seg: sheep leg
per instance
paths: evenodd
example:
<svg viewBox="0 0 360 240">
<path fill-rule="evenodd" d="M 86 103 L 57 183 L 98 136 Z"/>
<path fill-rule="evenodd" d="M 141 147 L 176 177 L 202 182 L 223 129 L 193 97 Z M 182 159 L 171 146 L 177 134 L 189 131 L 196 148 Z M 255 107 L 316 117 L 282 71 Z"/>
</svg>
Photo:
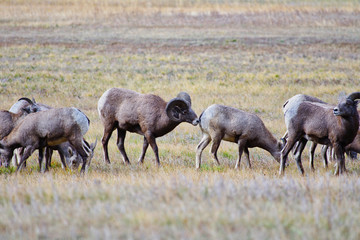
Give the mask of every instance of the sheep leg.
<svg viewBox="0 0 360 240">
<path fill-rule="evenodd" d="M 53 153 L 51 149 L 48 147 L 46 147 L 45 150 L 45 168 L 47 169 L 51 166 L 51 162 L 52 154 Z"/>
<path fill-rule="evenodd" d="M 145 136 L 148 142 L 152 148 L 156 158 L 156 162 L 158 167 L 160 167 L 160 163 L 158 151 L 158 146 L 157 146 L 155 137 L 150 133 L 146 133 Z"/>
<path fill-rule="evenodd" d="M 283 144 L 286 144 L 288 136 L 288 131 L 286 131 L 283 136 L 282 138 L 281 136 L 281 140 L 285 143 Z"/>
<path fill-rule="evenodd" d="M 85 173 L 86 168 L 87 164 L 87 160 L 89 156 L 88 152 L 84 149 L 86 149 L 86 147 L 83 142 L 83 138 L 80 132 L 79 134 L 75 134 L 69 139 L 68 140 L 69 142 L 81 157 L 83 161 L 83 163 L 80 172 L 81 174 Z"/>
<path fill-rule="evenodd" d="M 102 138 L 102 142 L 104 155 L 104 161 L 109 164 L 110 164 L 110 161 L 108 153 L 108 143 L 113 131 L 114 131 L 115 127 L 115 125 L 105 125 L 104 130 L 104 134 Z"/>
<path fill-rule="evenodd" d="M 222 136 L 219 136 L 217 135 L 213 137 L 212 136 L 212 140 L 211 153 L 217 164 L 218 165 L 220 165 L 220 163 L 217 156 L 217 152 L 221 142 L 222 138 Z"/>
<path fill-rule="evenodd" d="M 211 139 L 209 135 L 208 134 L 204 134 L 203 137 L 197 147 L 196 152 L 196 167 L 198 170 L 201 166 L 201 156 L 203 151 L 208 145 L 211 141 Z"/>
<path fill-rule="evenodd" d="M 20 151 L 23 151 L 23 148 L 18 148 L 14 150 L 14 153 L 12 159 L 13 165 L 17 167 L 19 165 L 20 159 Z"/>
<path fill-rule="evenodd" d="M 304 175 L 304 171 L 301 160 L 301 156 L 304 149 L 306 145 L 307 141 L 305 138 L 302 138 L 302 139 L 298 141 L 297 152 L 296 150 L 295 158 L 298 169 L 300 171 L 301 175 Z"/>
<path fill-rule="evenodd" d="M 345 162 L 344 150 L 343 147 L 338 144 L 333 144 L 333 146 L 336 158 L 336 166 L 335 170 L 334 175 L 341 175 L 345 173 L 346 173 Z"/>
<path fill-rule="evenodd" d="M 130 165 L 130 162 L 127 155 L 125 151 L 124 143 L 126 135 L 126 131 L 119 128 L 117 128 L 118 135 L 117 142 L 117 146 L 123 158 L 123 162 L 126 164 Z"/>
<path fill-rule="evenodd" d="M 294 146 L 297 141 L 294 139 L 290 138 L 285 145 L 282 151 L 281 150 L 280 167 L 279 172 L 279 176 L 283 176 L 284 174 L 286 161 L 289 153 Z"/>
<path fill-rule="evenodd" d="M 238 158 L 236 163 L 235 168 L 236 169 L 240 168 L 241 158 L 243 152 L 246 145 L 246 140 L 242 139 L 239 139 L 238 142 L 238 154 L 239 152 Z"/>
<path fill-rule="evenodd" d="M 310 159 L 309 157 L 309 166 L 312 171 L 314 171 L 315 170 L 314 165 L 314 155 L 317 145 L 317 143 L 313 142 L 311 142 L 310 150 L 309 155 Z"/>
<path fill-rule="evenodd" d="M 300 143 L 298 140 L 292 149 L 293 156 L 295 156 L 297 154 L 299 147 Z"/>
<path fill-rule="evenodd" d="M 142 152 L 138 161 L 139 164 L 143 164 L 145 155 L 148 147 L 149 145 L 149 144 L 145 136 L 144 138 Z"/>
<path fill-rule="evenodd" d="M 335 152 L 333 147 L 330 147 L 329 150 L 330 153 L 329 153 L 331 157 L 330 156 L 331 161 L 334 161 L 335 159 Z"/>
<path fill-rule="evenodd" d="M 323 145 L 321 151 L 321 155 L 323 160 L 324 166 L 324 168 L 327 168 L 328 167 L 327 152 L 329 147 L 327 145 Z"/>
<path fill-rule="evenodd" d="M 58 155 L 59 154 L 62 165 L 62 168 L 65 169 L 67 168 L 66 160 L 65 159 L 64 154 L 58 151 Z M 50 161 L 51 163 L 51 158 Z"/>
<path fill-rule="evenodd" d="M 248 167 L 251 169 L 252 168 L 251 165 L 250 161 L 249 152 L 248 148 L 246 148 L 248 147 L 244 148 L 244 152 L 247 160 Z"/>
<path fill-rule="evenodd" d="M 25 147 L 24 151 L 21 157 L 19 165 L 17 168 L 16 172 L 17 172 L 22 169 L 25 162 L 26 162 L 27 158 L 29 158 L 31 154 L 35 151 L 36 147 L 34 146 L 28 146 L 26 147 Z"/>
<path fill-rule="evenodd" d="M 82 140 L 78 141 L 74 140 L 69 140 L 69 141 L 73 146 L 78 153 L 79 153 L 83 160 L 83 164 L 81 168 L 80 173 L 84 173 L 85 171 L 88 155 L 86 151 L 84 149 L 82 144 Z"/>
<path fill-rule="evenodd" d="M 44 148 L 39 148 L 38 151 L 38 156 L 39 170 L 41 173 L 42 169 L 42 166 L 44 154 Z M 45 171 L 49 170 L 45 168 Z"/>
<path fill-rule="evenodd" d="M 21 159 L 21 155 L 22 156 L 24 152 L 24 148 L 23 147 L 19 147 L 21 148 L 15 149 L 16 162 L 16 166 L 18 167 L 20 163 Z M 27 167 L 26 166 L 26 160 L 24 164 L 23 163 L 23 168 Z"/>
<path fill-rule="evenodd" d="M 63 153 L 62 152 L 58 150 L 58 154 L 59 154 L 62 165 L 62 169 L 66 169 L 67 168 L 67 164 Z M 53 153 L 53 150 L 49 148 L 47 148 L 51 153 L 49 160 L 49 164 L 50 162 L 49 166 L 50 168 L 51 162 L 51 157 Z"/>
</svg>

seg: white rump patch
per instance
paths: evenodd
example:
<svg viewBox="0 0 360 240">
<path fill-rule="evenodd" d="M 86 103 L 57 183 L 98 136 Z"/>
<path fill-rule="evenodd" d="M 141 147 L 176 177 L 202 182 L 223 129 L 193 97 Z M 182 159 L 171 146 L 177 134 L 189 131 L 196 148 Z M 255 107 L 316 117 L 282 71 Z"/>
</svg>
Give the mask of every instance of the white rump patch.
<svg viewBox="0 0 360 240">
<path fill-rule="evenodd" d="M 219 112 L 217 108 L 218 107 L 215 103 L 214 105 L 209 106 L 203 113 L 201 117 L 200 123 L 200 127 L 206 132 L 210 131 L 209 130 L 209 124 L 210 120 L 214 118 L 215 115 Z"/>
<path fill-rule="evenodd" d="M 304 95 L 298 94 L 288 100 L 288 102 L 286 105 L 283 109 L 285 119 L 285 123 L 287 128 L 287 130 L 291 119 L 296 115 L 300 104 L 305 101 L 305 97 L 303 96 Z"/>
<path fill-rule="evenodd" d="M 103 109 L 107 99 L 107 97 L 109 93 L 109 91 L 112 89 L 107 89 L 109 90 L 105 91 L 103 95 L 102 95 L 98 101 L 98 111 L 100 117 L 101 115 L 101 109 Z"/>
<path fill-rule="evenodd" d="M 75 109 L 74 110 L 72 114 L 72 116 L 76 123 L 80 126 L 82 136 L 83 135 L 85 135 L 89 128 L 89 122 L 85 114 L 78 110 L 79 109 L 73 108 L 71 109 Z"/>
</svg>

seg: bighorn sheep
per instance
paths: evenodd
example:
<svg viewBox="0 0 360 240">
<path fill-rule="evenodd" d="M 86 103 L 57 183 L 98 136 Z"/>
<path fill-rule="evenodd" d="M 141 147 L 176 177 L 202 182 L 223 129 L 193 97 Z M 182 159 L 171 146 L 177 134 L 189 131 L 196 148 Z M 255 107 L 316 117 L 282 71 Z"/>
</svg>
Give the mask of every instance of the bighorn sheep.
<svg viewBox="0 0 360 240">
<path fill-rule="evenodd" d="M 151 94 L 141 94 L 131 90 L 116 88 L 111 88 L 104 93 L 100 98 L 98 102 L 98 111 L 102 122 L 104 126 L 104 134 L 102 138 L 102 142 L 104 153 L 104 161 L 110 163 L 108 152 L 108 142 L 112 133 L 116 128 L 118 133 L 117 144 L 119 150 L 122 155 L 124 163 L 130 164 L 130 162 L 124 148 L 124 143 L 126 131 L 138 133 L 144 137 L 142 152 L 138 162 L 143 163 L 146 151 L 149 143 L 155 154 L 157 165 L 160 166 L 160 162 L 158 152 L 158 148 L 156 142 L 156 138 L 164 135 L 171 131 L 182 122 L 187 122 L 197 126 L 198 121 L 197 116 L 191 107 L 191 98 L 187 93 L 183 92 L 179 93 L 176 98 L 166 102 L 158 96 Z"/>
<path fill-rule="evenodd" d="M 17 171 L 20 169 L 28 157 L 37 149 L 40 149 L 39 154 L 42 155 L 44 146 L 55 146 L 68 140 L 76 150 L 82 156 L 83 162 L 81 172 L 85 171 L 88 156 L 91 154 L 92 150 L 88 148 L 83 139 L 83 136 L 88 130 L 90 122 L 86 115 L 76 108 L 57 108 L 30 114 L 23 118 L 11 132 L 8 136 L 4 137 L 0 142 L 0 152 L 2 160 L 5 166 L 9 166 L 9 163 L 15 148 L 22 147 L 24 148 L 24 152 L 22 156 Z"/>
<path fill-rule="evenodd" d="M 201 162 L 201 154 L 205 147 L 212 141 L 211 153 L 217 164 L 220 164 L 217 155 L 217 153 L 221 140 L 233 142 L 238 144 L 239 155 L 236 164 L 235 168 L 240 167 L 241 157 L 244 150 L 247 158 L 248 166 L 251 167 L 248 148 L 259 147 L 269 152 L 274 157 L 276 161 L 280 162 L 280 154 L 283 144 L 275 139 L 265 126 L 262 120 L 257 115 L 227 106 L 214 104 L 208 107 L 199 117 L 199 123 L 203 136 L 197 147 L 196 154 L 196 168 L 200 168 Z"/>
<path fill-rule="evenodd" d="M 345 149 L 347 152 L 350 151 L 350 154 L 349 154 L 351 158 L 356 158 L 356 154 L 352 154 L 352 157 L 351 154 L 352 152 L 359 153 L 360 153 L 360 129 L 359 127 L 357 134 L 355 138 L 350 144 L 345 147 Z M 359 111 L 358 112 L 360 115 Z M 360 121 L 359 124 L 360 126 Z"/>
<path fill-rule="evenodd" d="M 19 103 L 23 101 L 27 102 L 27 105 L 23 107 L 19 107 L 17 111 L 17 112 L 8 111 L 4 110 L 0 111 L 0 140 L 2 139 L 10 133 L 15 126 L 18 121 L 25 116 L 30 113 L 39 111 L 39 106 L 27 98 L 20 98 L 17 103 Z"/>
<path fill-rule="evenodd" d="M 355 138 L 352 142 L 345 147 L 345 152 L 348 157 L 354 161 L 357 157 L 357 153 L 360 153 L 360 127 Z M 328 163 L 328 155 L 330 159 L 335 159 L 334 154 L 333 148 L 329 145 L 323 145 L 321 149 L 321 156 L 324 162 L 324 167 L 327 167 Z M 310 159 L 309 164 L 311 169 L 314 170 L 314 162 L 313 164 L 314 159 L 314 155 L 317 144 L 313 142 L 312 143 L 310 147 Z M 296 149 L 295 151 L 296 153 L 300 150 Z M 360 117 L 360 112 L 358 109 L 358 113 Z M 359 124 L 360 126 L 360 122 L 359 120 Z"/>
<path fill-rule="evenodd" d="M 289 99 L 283 104 L 282 108 L 285 118 L 285 122 L 287 129 L 291 119 L 297 112 L 298 108 L 301 103 L 305 101 L 321 103 L 323 104 L 327 104 L 327 103 L 315 97 L 303 94 L 297 94 Z M 311 169 L 314 169 L 313 158 L 314 160 L 314 155 L 317 144 L 313 142 L 312 142 L 309 155 L 310 157 L 309 164 Z M 300 142 L 299 141 L 294 145 L 296 146 L 294 151 L 295 158 L 301 157 L 301 154 L 299 155 L 298 147 Z M 327 159 L 326 157 L 323 153 L 322 155 L 324 163 L 324 166 L 327 167 Z M 288 135 L 288 132 L 286 132 L 283 137 L 283 138 L 286 143 Z"/>
<path fill-rule="evenodd" d="M 295 115 L 300 104 L 305 101 L 317 103 L 327 104 L 327 103 L 315 97 L 310 96 L 302 94 L 297 94 L 286 101 L 283 105 L 283 112 L 284 112 L 286 127 L 289 123 L 294 114 Z M 314 155 L 317 145 L 316 141 L 311 143 L 309 154 L 309 167 L 314 171 Z M 328 145 L 323 145 L 321 152 L 321 155 L 324 163 L 324 167 L 328 167 L 327 153 Z M 301 157 L 301 151 L 304 149 L 299 149 L 300 143 L 298 140 L 293 149 L 294 149 L 293 153 L 294 151 L 295 158 Z M 353 155 L 351 151 L 351 147 L 355 148 L 355 152 L 357 147 L 356 143 L 352 144 L 351 142 L 346 148 L 346 152 Z M 283 139 L 286 141 L 287 135 L 287 131 L 284 135 Z M 335 106 L 328 104 L 330 108 L 334 108 Z M 359 144 L 360 142 L 360 136 L 359 138 Z"/>
<path fill-rule="evenodd" d="M 54 150 L 58 151 L 63 168 L 66 168 L 68 166 L 77 166 L 82 160 L 80 156 L 76 151 L 73 146 L 67 142 L 65 142 L 55 146 L 50 146 L 46 147 L 45 152 L 45 158 L 46 162 L 45 169 L 46 171 L 51 164 L 52 154 Z M 24 109 L 29 108 L 33 104 L 37 106 L 36 111 L 45 111 L 51 109 L 51 107 L 45 104 L 40 103 L 36 103 L 34 97 L 31 102 L 31 100 L 27 98 L 21 98 L 10 108 L 9 112 L 18 113 Z M 19 148 L 14 151 L 14 165 L 18 166 L 23 149 Z M 39 165 L 40 171 L 42 166 L 42 153 L 39 156 Z M 25 161 L 24 166 L 27 165 Z M 95 146 L 90 146 L 93 147 Z"/>
<path fill-rule="evenodd" d="M 288 132 L 288 140 L 282 151 L 279 175 L 283 175 L 288 154 L 298 140 L 299 142 L 299 155 L 296 160 L 299 171 L 304 175 L 304 170 L 301 163 L 301 153 L 307 141 L 308 140 L 325 145 L 331 144 L 335 151 L 336 159 L 338 163 L 336 167 L 335 174 L 341 174 L 346 172 L 344 155 L 345 147 L 353 141 L 357 133 L 359 126 L 359 116 L 356 108 L 358 102 L 355 100 L 360 98 L 360 92 L 354 92 L 346 97 L 343 101 L 342 99 L 337 106 L 333 108 L 326 104 L 310 102 L 306 101 L 299 104 L 297 110 L 289 117 L 284 114 Z"/>
<path fill-rule="evenodd" d="M 23 97 L 18 100 L 15 105 L 16 105 L 16 112 L 8 111 L 4 110 L 0 111 L 0 140 L 2 139 L 9 134 L 16 125 L 18 121 L 28 114 L 32 112 L 36 112 L 39 111 L 39 106 L 33 102 L 28 98 Z M 26 102 L 26 106 L 22 104 Z M 1 161 L 0 164 L 1 166 Z"/>
</svg>

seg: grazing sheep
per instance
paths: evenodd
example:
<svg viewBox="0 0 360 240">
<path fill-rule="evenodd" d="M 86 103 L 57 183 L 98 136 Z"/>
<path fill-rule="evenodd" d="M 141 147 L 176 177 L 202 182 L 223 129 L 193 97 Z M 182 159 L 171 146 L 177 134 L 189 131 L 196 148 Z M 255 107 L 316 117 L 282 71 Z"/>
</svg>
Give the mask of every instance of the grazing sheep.
<svg viewBox="0 0 360 240">
<path fill-rule="evenodd" d="M 88 157 L 91 153 L 92 150 L 84 143 L 83 136 L 88 130 L 90 122 L 86 115 L 76 108 L 57 108 L 30 114 L 23 118 L 11 132 L 8 136 L 4 137 L 0 142 L 0 152 L 2 160 L 5 166 L 9 166 L 10 160 L 13 154 L 14 149 L 21 147 L 23 147 L 24 151 L 19 165 L 17 170 L 21 169 L 27 158 L 37 149 L 39 149 L 39 155 L 42 157 L 44 147 L 58 145 L 66 141 L 69 141 L 82 158 L 83 162 L 81 172 L 84 172 Z"/>
<path fill-rule="evenodd" d="M 127 131 L 136 133 L 144 136 L 142 152 L 138 162 L 143 163 L 146 151 L 149 143 L 155 154 L 157 164 L 160 165 L 158 153 L 158 148 L 155 140 L 171 131 L 182 122 L 188 122 L 197 125 L 198 121 L 197 116 L 191 108 L 191 98 L 187 93 L 183 92 L 179 93 L 177 97 L 166 102 L 158 96 L 151 94 L 141 94 L 130 90 L 118 88 L 111 88 L 104 93 L 100 98 L 98 102 L 98 111 L 102 122 L 104 126 L 104 134 L 102 138 L 102 143 L 104 151 L 104 161 L 110 163 L 108 152 L 108 142 L 113 131 L 117 129 L 118 135 L 117 144 L 118 148 L 122 155 L 124 163 L 131 164 L 125 151 L 124 142 Z"/>
<path fill-rule="evenodd" d="M 250 113 L 234 108 L 222 105 L 215 104 L 208 107 L 200 116 L 199 123 L 203 136 L 197 147 L 196 154 L 196 168 L 200 168 L 201 162 L 201 155 L 206 146 L 212 141 L 211 153 L 217 163 L 220 164 L 217 157 L 217 153 L 221 140 L 233 142 L 238 144 L 238 150 L 239 154 L 235 168 L 240 167 L 241 157 L 244 150 L 247 158 L 248 166 L 251 167 L 248 148 L 258 147 L 267 151 L 279 162 L 280 158 L 280 154 L 283 144 L 275 139 L 265 126 L 262 120 L 254 114 Z"/>
<path fill-rule="evenodd" d="M 45 170 L 48 170 L 48 168 L 51 164 L 51 160 L 53 151 L 58 151 L 62 165 L 62 168 L 66 168 L 68 166 L 77 166 L 82 160 L 80 156 L 76 151 L 73 146 L 67 142 L 60 144 L 56 146 L 50 146 L 46 147 L 45 152 L 45 162 L 47 163 L 45 166 Z M 51 109 L 51 107 L 45 104 L 40 103 L 36 103 L 35 99 L 33 97 L 32 101 L 27 98 L 21 98 L 10 108 L 9 112 L 18 113 L 23 109 L 31 106 L 31 104 L 35 104 L 37 106 L 36 111 L 45 111 Z M 15 166 L 18 166 L 23 149 L 19 148 L 15 149 L 13 159 Z M 39 167 L 41 171 L 42 165 L 42 158 L 43 157 L 39 157 Z M 23 165 L 26 166 L 26 161 Z M 42 156 L 44 155 L 38 153 Z"/>
<path fill-rule="evenodd" d="M 341 174 L 346 172 L 344 154 L 346 145 L 350 144 L 354 139 L 357 133 L 359 126 L 359 116 L 357 110 L 357 103 L 356 99 L 360 99 L 360 92 L 355 92 L 349 95 L 334 108 L 326 104 L 310 102 L 306 101 L 299 104 L 297 110 L 290 116 L 285 116 L 288 132 L 288 140 L 283 150 L 282 150 L 279 174 L 283 176 L 287 157 L 290 151 L 294 146 L 297 141 L 299 141 L 298 152 L 296 158 L 297 165 L 300 172 L 304 175 L 304 170 L 301 163 L 301 154 L 307 141 L 308 140 L 325 145 L 331 145 L 334 149 L 338 163 L 336 167 L 335 174 Z"/>
</svg>

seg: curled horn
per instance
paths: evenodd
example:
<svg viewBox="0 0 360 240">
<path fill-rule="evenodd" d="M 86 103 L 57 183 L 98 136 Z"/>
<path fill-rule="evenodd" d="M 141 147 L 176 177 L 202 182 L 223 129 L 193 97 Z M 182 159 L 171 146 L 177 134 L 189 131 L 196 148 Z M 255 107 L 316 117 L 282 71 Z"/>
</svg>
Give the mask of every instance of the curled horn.
<svg viewBox="0 0 360 240">
<path fill-rule="evenodd" d="M 347 99 L 349 99 L 353 101 L 357 100 L 355 99 L 360 99 L 360 92 L 356 92 L 349 94 L 347 97 Z"/>
<path fill-rule="evenodd" d="M 184 100 L 189 103 L 190 107 L 192 103 L 191 104 L 191 99 L 188 93 L 184 92 L 180 92 L 177 96 L 177 98 L 180 98 Z"/>
<path fill-rule="evenodd" d="M 29 104 L 34 105 L 34 102 L 28 98 L 24 97 L 21 98 L 17 100 L 19 101 L 23 100 L 28 102 Z"/>
<path fill-rule="evenodd" d="M 283 104 L 282 108 L 286 108 L 284 107 L 288 104 L 289 100 L 288 100 Z"/>
<path fill-rule="evenodd" d="M 180 111 L 186 109 L 190 109 L 189 104 L 186 100 L 177 97 L 169 101 L 166 106 L 165 110 L 168 117 L 173 121 L 178 122 L 182 120 L 179 117 Z"/>
</svg>

